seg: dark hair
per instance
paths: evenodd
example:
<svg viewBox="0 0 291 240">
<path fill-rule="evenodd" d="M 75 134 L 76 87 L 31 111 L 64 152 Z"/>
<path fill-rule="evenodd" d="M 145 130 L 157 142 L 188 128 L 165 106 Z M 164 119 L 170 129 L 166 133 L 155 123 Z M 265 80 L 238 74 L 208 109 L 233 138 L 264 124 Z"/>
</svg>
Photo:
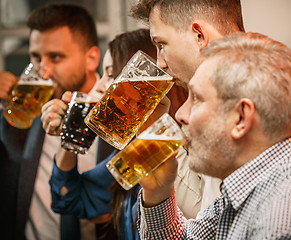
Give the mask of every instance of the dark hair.
<svg viewBox="0 0 291 240">
<path fill-rule="evenodd" d="M 192 21 L 196 19 L 203 19 L 211 23 L 221 34 L 228 34 L 236 30 L 244 31 L 241 6 L 240 0 L 140 0 L 139 3 L 131 8 L 131 16 L 137 19 L 144 20 L 148 22 L 150 13 L 154 7 L 159 7 L 161 20 L 165 23 L 171 25 L 177 29 L 185 30 Z"/>
<path fill-rule="evenodd" d="M 116 78 L 119 74 L 130 58 L 139 50 L 141 50 L 152 57 L 154 59 L 156 59 L 157 55 L 155 46 L 151 43 L 150 33 L 148 29 L 139 29 L 137 30 L 123 33 L 117 36 L 108 44 L 109 50 L 113 60 L 113 77 Z M 123 205 L 127 194 L 133 194 L 135 197 L 137 193 L 137 187 L 135 187 L 129 191 L 124 190 L 116 181 L 111 185 L 111 189 L 113 193 L 113 197 L 111 201 L 111 223 L 113 227 L 117 234 L 121 234 L 120 227 L 120 219 L 122 212 Z"/>
<path fill-rule="evenodd" d="M 94 19 L 89 13 L 86 9 L 81 6 L 73 4 L 63 3 L 52 3 L 40 7 L 33 10 L 29 17 L 27 21 L 27 25 L 31 30 L 37 30 L 41 32 L 53 29 L 58 27 L 67 26 L 73 34 L 78 34 L 81 39 L 84 39 L 84 46 L 88 48 L 94 46 L 98 46 L 98 39 L 96 27 Z"/>
<path fill-rule="evenodd" d="M 131 57 L 139 50 L 141 50 L 149 55 L 156 60 L 157 54 L 155 46 L 151 43 L 150 33 L 148 29 L 139 29 L 137 30 L 123 33 L 115 37 L 115 39 L 111 41 L 108 45 L 109 50 L 113 60 L 113 77 L 116 78 Z"/>
</svg>

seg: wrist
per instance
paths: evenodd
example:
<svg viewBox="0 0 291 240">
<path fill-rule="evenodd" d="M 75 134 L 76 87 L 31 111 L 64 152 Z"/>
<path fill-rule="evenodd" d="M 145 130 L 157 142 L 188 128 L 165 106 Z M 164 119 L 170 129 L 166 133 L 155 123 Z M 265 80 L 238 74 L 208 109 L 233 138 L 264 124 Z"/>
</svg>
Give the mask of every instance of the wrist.
<svg viewBox="0 0 291 240">
<path fill-rule="evenodd" d="M 175 192 L 174 186 L 170 186 L 164 189 L 160 189 L 157 191 L 151 191 L 143 189 L 142 192 L 143 207 L 148 208 L 154 207 L 162 203 L 172 196 L 171 195 Z"/>
<path fill-rule="evenodd" d="M 58 150 L 55 156 L 55 160 L 57 167 L 63 171 L 69 171 L 73 169 L 76 165 L 77 161 L 77 155 L 71 152 L 66 150 L 60 146 L 59 146 Z"/>
</svg>

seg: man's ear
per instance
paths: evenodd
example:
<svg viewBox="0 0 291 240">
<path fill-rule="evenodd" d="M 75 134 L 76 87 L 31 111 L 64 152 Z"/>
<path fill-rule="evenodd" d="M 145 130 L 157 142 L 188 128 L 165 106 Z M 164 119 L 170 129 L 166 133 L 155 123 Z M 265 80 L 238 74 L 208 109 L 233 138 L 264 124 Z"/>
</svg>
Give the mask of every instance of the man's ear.
<svg viewBox="0 0 291 240">
<path fill-rule="evenodd" d="M 242 98 L 236 105 L 234 109 L 234 124 L 231 133 L 232 138 L 235 139 L 239 139 L 246 135 L 249 132 L 253 125 L 253 123 L 255 112 L 255 108 L 254 104 L 251 100 L 246 98 Z"/>
<path fill-rule="evenodd" d="M 203 24 L 200 24 L 196 22 L 192 24 L 192 30 L 196 33 L 197 41 L 200 47 L 200 51 L 201 50 L 207 46 L 209 41 L 209 37 L 207 31 L 206 32 L 203 26 Z"/>
<path fill-rule="evenodd" d="M 86 54 L 87 68 L 88 71 L 96 71 L 100 61 L 100 51 L 98 47 L 97 46 L 93 46 L 88 50 Z"/>
</svg>

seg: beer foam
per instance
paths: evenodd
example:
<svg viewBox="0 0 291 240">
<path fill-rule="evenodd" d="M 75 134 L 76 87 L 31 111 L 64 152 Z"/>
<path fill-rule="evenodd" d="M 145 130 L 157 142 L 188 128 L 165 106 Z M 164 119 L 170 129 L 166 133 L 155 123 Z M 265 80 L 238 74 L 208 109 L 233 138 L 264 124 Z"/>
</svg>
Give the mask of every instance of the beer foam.
<svg viewBox="0 0 291 240">
<path fill-rule="evenodd" d="M 50 81 L 45 80 L 31 81 L 21 81 L 21 79 L 18 83 L 18 85 L 29 85 L 27 86 L 32 85 L 40 85 L 51 86 L 54 84 Z"/>
<path fill-rule="evenodd" d="M 161 76 L 143 76 L 137 77 L 137 76 L 130 78 L 117 78 L 115 82 L 118 83 L 118 82 L 135 81 L 168 81 L 166 80 L 170 81 L 174 79 L 173 78 L 169 76 L 165 75 Z"/>
<path fill-rule="evenodd" d="M 89 97 L 84 98 L 76 97 L 74 102 L 79 103 L 94 103 L 98 102 L 98 99 L 91 99 L 93 98 L 89 96 Z"/>
<path fill-rule="evenodd" d="M 138 139 L 151 140 L 182 140 L 183 138 L 183 136 L 179 134 L 176 134 L 174 137 L 172 133 L 169 134 L 168 135 L 166 130 L 163 134 L 155 134 L 154 132 L 148 133 L 146 129 L 145 131 L 141 133 L 141 134 L 137 136 Z"/>
</svg>

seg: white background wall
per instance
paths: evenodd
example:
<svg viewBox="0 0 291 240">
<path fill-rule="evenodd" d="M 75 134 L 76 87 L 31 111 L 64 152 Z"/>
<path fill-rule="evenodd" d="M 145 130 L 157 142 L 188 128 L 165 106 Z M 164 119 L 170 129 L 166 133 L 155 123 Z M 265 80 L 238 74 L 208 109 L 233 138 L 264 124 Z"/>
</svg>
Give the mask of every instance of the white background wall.
<svg viewBox="0 0 291 240">
<path fill-rule="evenodd" d="M 245 27 L 246 31 L 259 32 L 264 34 L 278 41 L 282 42 L 291 48 L 291 27 L 289 26 L 291 22 L 291 0 L 241 0 Z M 86 2 L 91 5 L 94 1 L 101 3 L 105 1 L 109 7 L 108 20 L 107 22 L 98 23 L 98 34 L 110 40 L 117 34 L 124 31 L 133 29 L 144 26 L 127 16 L 127 12 L 132 4 L 136 3 L 139 0 L 79 0 L 82 2 Z M 16 49 L 13 40 L 16 37 L 28 37 L 28 29 L 26 29 L 24 22 L 22 27 L 13 28 L 6 28 L 0 24 L 0 70 L 4 70 L 4 57 Z M 25 22 L 27 9 L 23 6 L 26 0 L 0 0 L 0 18 L 3 23 L 9 23 L 10 18 L 16 20 L 20 18 Z M 12 3 L 17 4 L 17 7 L 8 8 L 14 4 Z M 9 36 L 9 41 L 4 43 L 4 39 L 7 39 Z M 19 66 L 19 71 L 21 71 L 23 67 Z M 23 52 L 28 52 L 24 48 Z M 5 69 L 13 71 L 11 69 Z M 45 0 L 36 0 L 41 1 Z"/>
<path fill-rule="evenodd" d="M 291 0 L 241 0 L 245 26 L 246 31 L 249 31 L 262 33 L 270 37 L 275 40 L 280 41 L 287 45 L 290 49 L 291 47 Z"/>
</svg>

